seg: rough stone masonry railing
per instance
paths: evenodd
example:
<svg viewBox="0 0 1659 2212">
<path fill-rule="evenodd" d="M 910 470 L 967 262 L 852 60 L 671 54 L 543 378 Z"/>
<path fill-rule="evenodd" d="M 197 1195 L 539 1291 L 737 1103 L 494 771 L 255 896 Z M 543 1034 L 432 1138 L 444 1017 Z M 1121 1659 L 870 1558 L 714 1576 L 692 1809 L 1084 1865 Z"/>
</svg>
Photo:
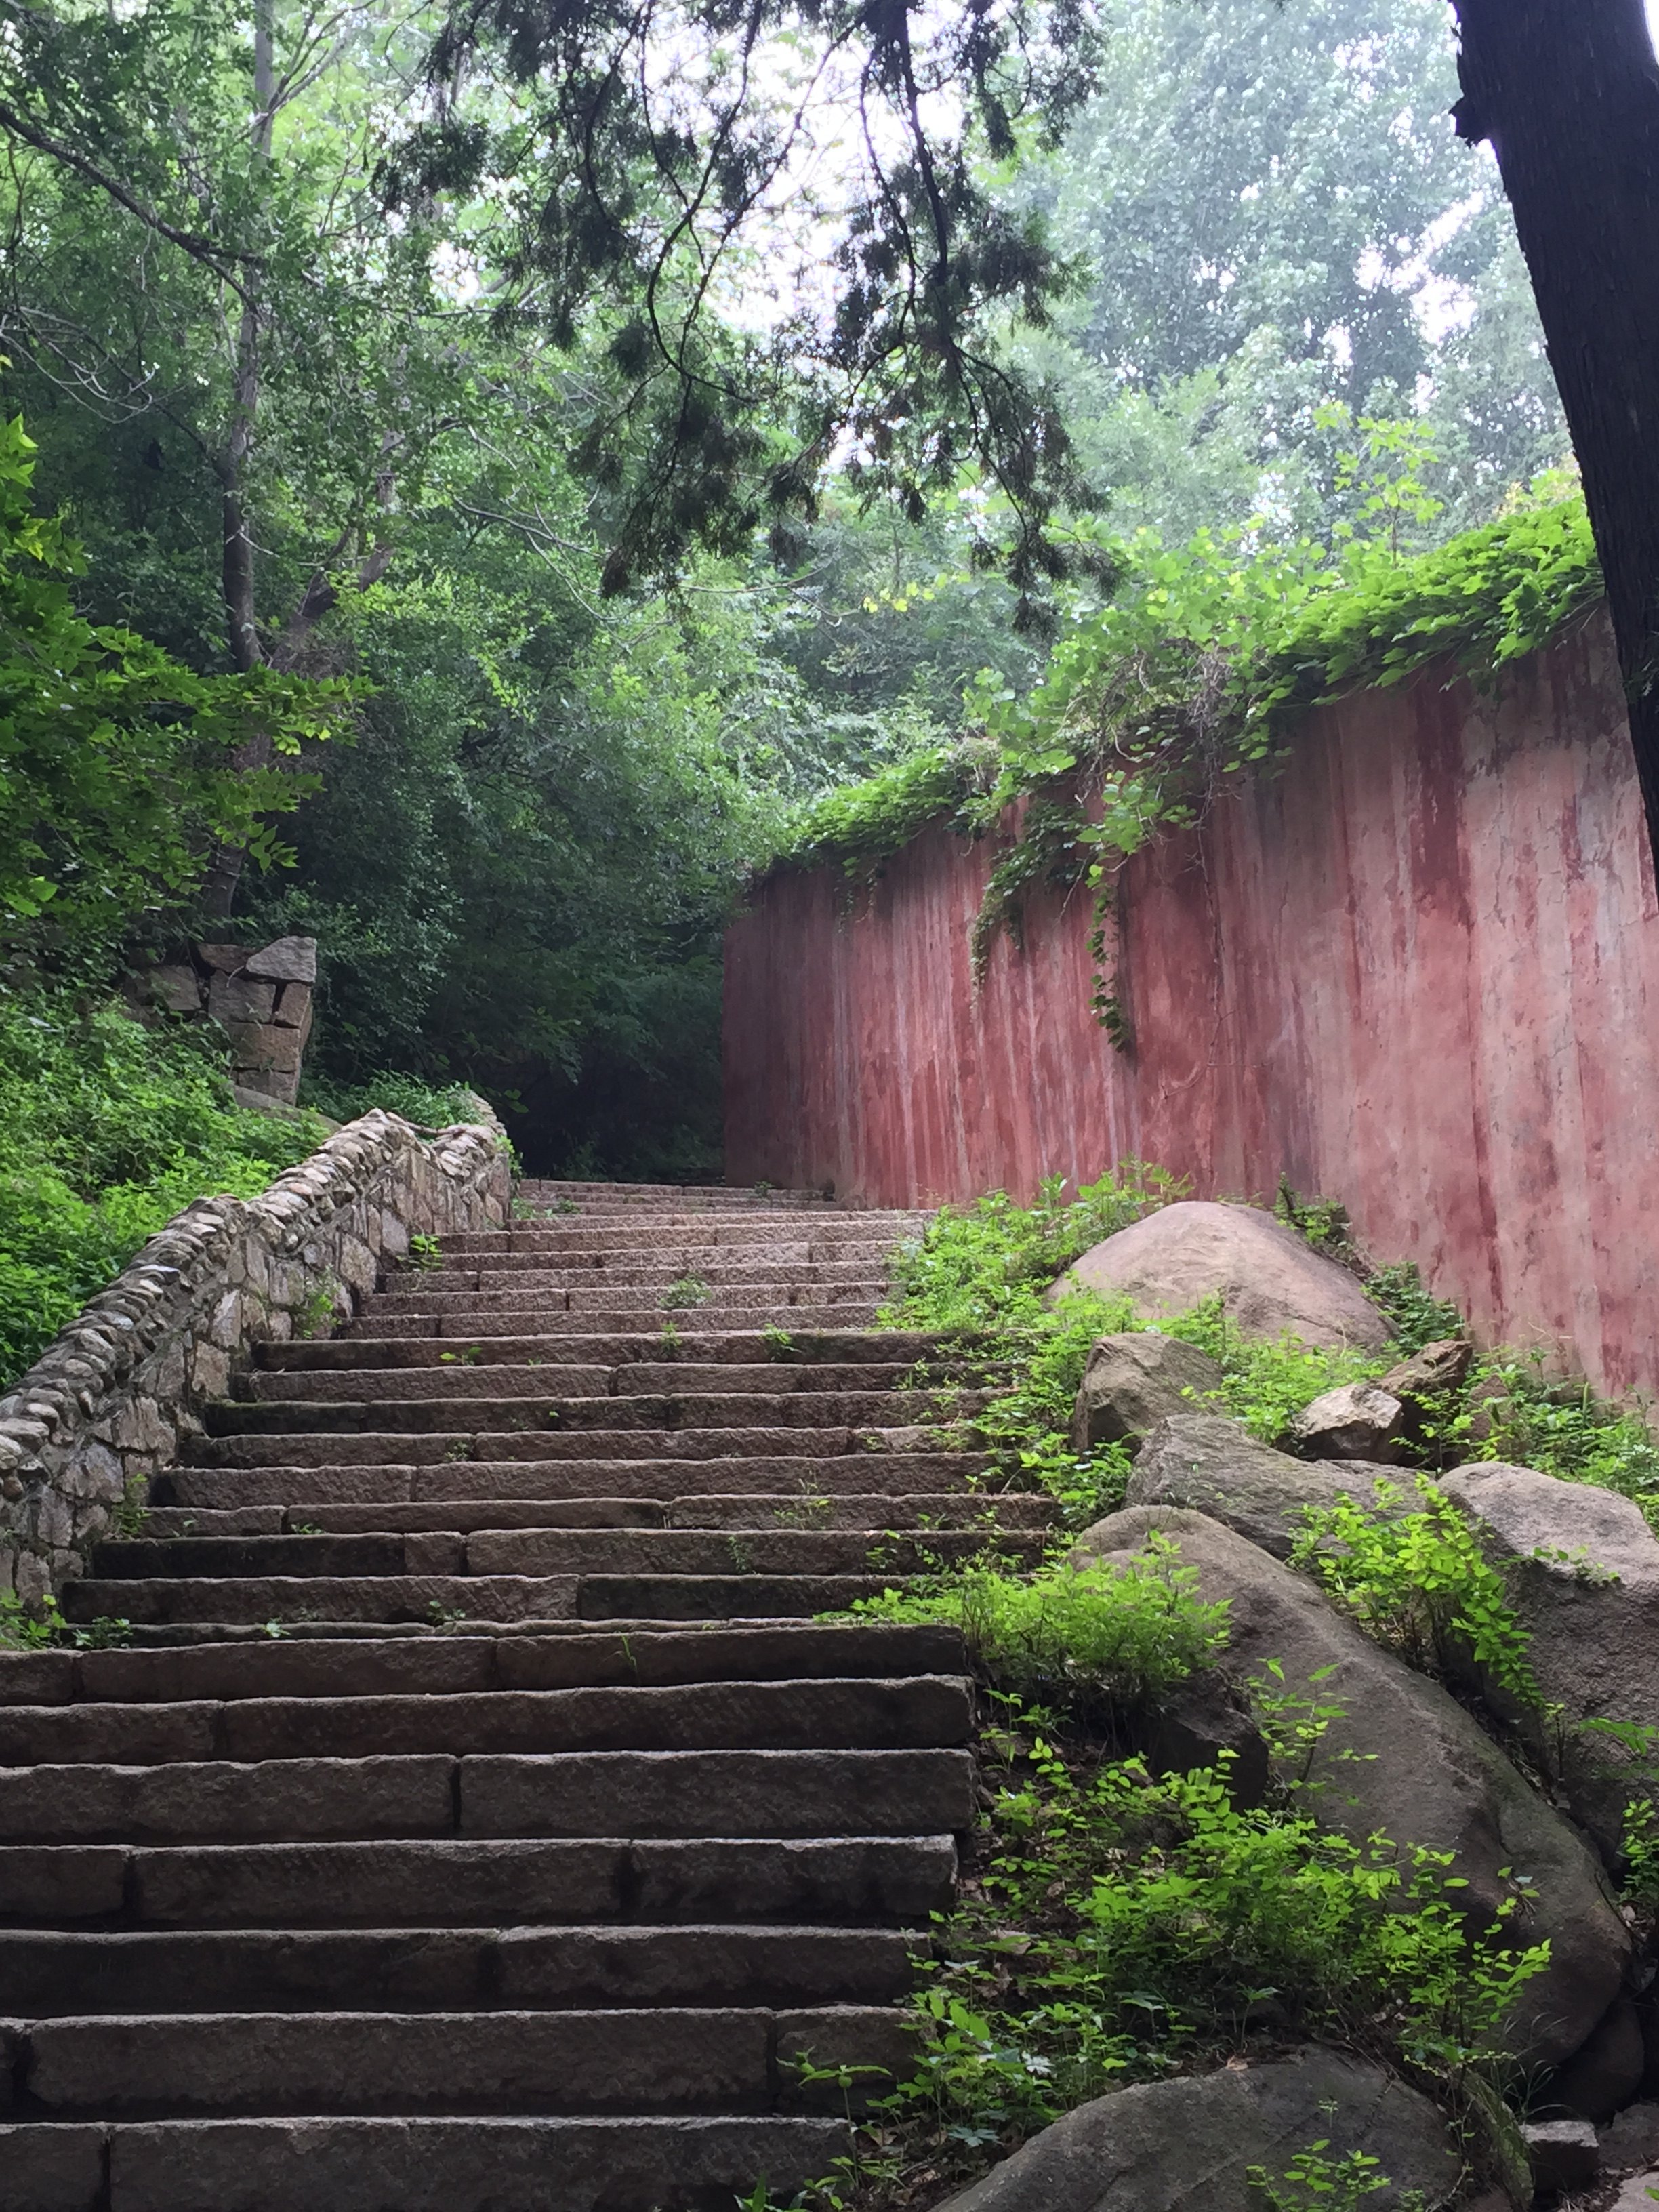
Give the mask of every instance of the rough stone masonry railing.
<svg viewBox="0 0 1659 2212">
<path fill-rule="evenodd" d="M 0 1406 L 0 1586 L 32 1602 L 83 1570 L 87 1551 L 188 1438 L 203 1431 L 204 1404 L 226 1394 L 235 1364 L 253 1343 L 320 1331 L 357 1308 L 386 1263 L 406 1255 L 411 1237 L 501 1225 L 510 1208 L 510 1154 L 501 1127 L 482 1100 L 480 1121 L 424 1137 L 400 1117 L 377 1109 L 350 1123 L 252 1200 L 204 1197 L 176 1215 L 58 1337 Z"/>
</svg>

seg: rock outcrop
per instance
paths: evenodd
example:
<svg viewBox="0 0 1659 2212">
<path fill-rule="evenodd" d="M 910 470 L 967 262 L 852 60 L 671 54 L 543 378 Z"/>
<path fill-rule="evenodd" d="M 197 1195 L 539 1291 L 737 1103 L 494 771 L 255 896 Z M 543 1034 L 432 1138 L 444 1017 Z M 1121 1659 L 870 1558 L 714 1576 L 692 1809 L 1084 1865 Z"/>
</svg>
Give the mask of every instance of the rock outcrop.
<svg viewBox="0 0 1659 2212">
<path fill-rule="evenodd" d="M 1302 1237 L 1260 1209 L 1188 1200 L 1165 1206 L 1096 1245 L 1072 1265 L 1052 1288 L 1051 1298 L 1079 1288 L 1129 1297 L 1139 1316 L 1152 1321 L 1188 1311 L 1207 1296 L 1222 1296 L 1229 1323 L 1248 1337 L 1273 1340 L 1288 1331 L 1310 1346 L 1379 1351 L 1389 1340 L 1389 1327 L 1351 1273 L 1313 1252 Z"/>
<path fill-rule="evenodd" d="M 1498 1462 L 1460 1466 L 1442 1479 L 1442 1488 L 1480 1528 L 1488 1554 L 1504 1574 L 1510 1604 L 1531 1638 L 1528 1656 L 1545 1704 L 1559 1710 L 1562 1722 L 1541 1729 L 1492 1683 L 1480 1679 L 1476 1686 L 1511 1719 L 1533 1731 L 1536 1753 L 1558 1773 L 1574 1810 L 1609 1853 L 1618 1849 L 1626 1802 L 1638 1790 L 1650 1790 L 1659 1759 L 1659 1545 L 1638 1505 L 1613 1492 Z M 1632 1757 L 1606 1730 L 1584 1732 L 1584 1724 L 1601 1720 L 1653 1731 L 1649 1749 Z"/>
<path fill-rule="evenodd" d="M 1279 1559 L 1285 1559 L 1304 1531 L 1306 1508 L 1331 1505 L 1345 1494 L 1369 1505 L 1377 1480 L 1401 1484 L 1398 1468 L 1359 1462 L 1304 1461 L 1283 1453 L 1250 1436 L 1238 1423 L 1218 1415 L 1182 1412 L 1162 1423 L 1142 1445 L 1125 1495 L 1128 1505 L 1182 1507 L 1206 1514 Z"/>
<path fill-rule="evenodd" d="M 1313 1400 L 1292 1421 L 1290 1433 L 1300 1449 L 1312 1458 L 1396 1464 L 1407 1456 L 1407 1407 L 1403 1401 L 1374 1382 L 1361 1382 L 1339 1386 Z"/>
<path fill-rule="evenodd" d="M 1321 1820 L 1358 1838 L 1382 1829 L 1397 1842 L 1454 1853 L 1471 1923 L 1483 1929 L 1514 1891 L 1510 1870 L 1527 1875 L 1526 1905 L 1510 1923 L 1516 1942 L 1550 1941 L 1551 1963 L 1522 1992 L 1512 2031 L 1516 2052 L 1530 2066 L 1560 2066 L 1582 2048 L 1619 1996 L 1630 1953 L 1629 1938 L 1592 1853 L 1563 1818 L 1542 1800 L 1471 1717 L 1442 1687 L 1411 1670 L 1341 1619 L 1316 1589 L 1234 1531 L 1199 1513 L 1157 1507 L 1124 1510 L 1086 1531 L 1072 1556 L 1080 1562 L 1138 1553 L 1155 1528 L 1178 1540 L 1183 1563 L 1197 1569 L 1202 1599 L 1230 1603 L 1230 1668 L 1245 1679 L 1279 1662 L 1285 1691 L 1340 1706 L 1314 1760 L 1309 1779 L 1323 1789 L 1313 1802 Z"/>
<path fill-rule="evenodd" d="M 1427 2098 L 1373 2065 L 1316 2046 L 1279 2060 L 1126 2089 L 1082 2106 L 1043 2131 L 979 2183 L 951 2200 L 941 2212 L 1254 2212 L 1248 2169 L 1258 2165 L 1277 2180 L 1297 2154 L 1322 2139 L 1335 2160 L 1358 2150 L 1374 2156 L 1392 2185 L 1366 2198 L 1367 2207 L 1387 2212 L 1414 2189 L 1434 2208 L 1449 2202 L 1462 2166 L 1443 2119 Z"/>
<path fill-rule="evenodd" d="M 1168 1416 L 1196 1410 L 1205 1399 L 1220 1389 L 1224 1377 L 1220 1364 L 1194 1346 L 1149 1330 L 1104 1336 L 1094 1345 L 1074 1407 L 1071 1441 L 1080 1454 L 1099 1444 L 1122 1442 L 1133 1450 Z"/>
</svg>

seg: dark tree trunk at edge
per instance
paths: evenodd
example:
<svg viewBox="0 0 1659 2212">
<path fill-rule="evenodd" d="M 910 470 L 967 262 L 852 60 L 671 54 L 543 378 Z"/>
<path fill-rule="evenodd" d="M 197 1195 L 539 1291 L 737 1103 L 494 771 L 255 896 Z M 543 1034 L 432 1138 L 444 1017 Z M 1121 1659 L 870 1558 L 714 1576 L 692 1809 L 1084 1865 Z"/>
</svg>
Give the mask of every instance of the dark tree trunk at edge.
<svg viewBox="0 0 1659 2212">
<path fill-rule="evenodd" d="M 1607 588 L 1629 705 L 1632 742 L 1652 850 L 1659 857 L 1659 76 L 1641 0 L 1454 0 L 1461 27 L 1459 131 L 1468 139 L 1491 141 L 1513 211 L 1580 467 Z"/>
</svg>

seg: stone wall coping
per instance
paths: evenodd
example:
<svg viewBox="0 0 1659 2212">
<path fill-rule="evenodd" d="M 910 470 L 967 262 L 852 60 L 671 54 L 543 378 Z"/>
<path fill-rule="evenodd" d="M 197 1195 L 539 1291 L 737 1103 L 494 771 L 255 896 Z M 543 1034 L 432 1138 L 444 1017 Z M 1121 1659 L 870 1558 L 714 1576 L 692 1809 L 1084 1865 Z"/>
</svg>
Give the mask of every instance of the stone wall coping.
<svg viewBox="0 0 1659 2212">
<path fill-rule="evenodd" d="M 201 1197 L 176 1214 L 65 1328 L 0 1403 L 0 1585 L 32 1601 L 84 1569 L 88 1550 L 188 1437 L 203 1432 L 204 1404 L 228 1394 L 233 1372 L 254 1343 L 326 1331 L 356 1311 L 387 1265 L 404 1258 L 411 1238 L 501 1226 L 510 1216 L 511 1151 L 501 1123 L 485 1101 L 475 1098 L 477 1119 L 433 1131 L 378 1109 L 345 1126 L 255 1198 Z"/>
</svg>

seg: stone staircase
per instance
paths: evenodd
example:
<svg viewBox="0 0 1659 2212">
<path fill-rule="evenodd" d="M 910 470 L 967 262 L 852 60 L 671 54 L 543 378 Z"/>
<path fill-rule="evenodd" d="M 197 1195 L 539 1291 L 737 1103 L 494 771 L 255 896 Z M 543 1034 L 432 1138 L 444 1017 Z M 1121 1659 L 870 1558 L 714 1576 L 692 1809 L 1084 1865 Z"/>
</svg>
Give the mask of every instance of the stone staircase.
<svg viewBox="0 0 1659 2212">
<path fill-rule="evenodd" d="M 343 1339 L 267 1346 L 190 1457 L 162 1478 L 142 1533 L 104 1544 L 64 1601 L 83 1647 L 0 1656 L 0 2212 L 726 2212 L 763 2178 L 780 2197 L 825 2170 L 846 2142 L 843 2092 L 799 2068 L 906 2067 L 899 2013 L 915 1935 L 951 1899 L 957 1836 L 973 1817 L 972 1698 L 959 1640 L 943 1630 L 814 1621 L 917 1566 L 982 1547 L 991 1522 L 975 1455 L 940 1449 L 939 1399 L 911 1383 L 927 1339 L 871 1328 L 892 1247 L 916 1217 L 842 1212 L 804 1194 L 527 1184 L 533 1221 L 450 1240 L 380 1290 Z M 1040 1500 L 996 1498 L 997 1549 L 1035 1558 L 1046 1540 Z"/>
</svg>

